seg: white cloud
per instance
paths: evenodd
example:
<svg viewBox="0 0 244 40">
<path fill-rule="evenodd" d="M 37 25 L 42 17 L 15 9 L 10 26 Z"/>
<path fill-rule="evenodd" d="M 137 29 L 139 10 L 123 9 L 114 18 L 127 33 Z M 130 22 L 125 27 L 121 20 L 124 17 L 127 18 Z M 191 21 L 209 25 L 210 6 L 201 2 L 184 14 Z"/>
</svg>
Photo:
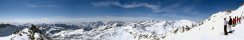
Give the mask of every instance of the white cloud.
<svg viewBox="0 0 244 40">
<path fill-rule="evenodd" d="M 31 4 L 27 6 L 31 7 L 56 7 L 57 5 L 45 4 Z"/>
<path fill-rule="evenodd" d="M 104 1 L 100 2 L 93 2 L 92 5 L 96 7 L 103 7 L 116 6 L 124 8 L 132 8 L 143 7 L 148 8 L 152 10 L 152 12 L 157 13 L 170 14 L 174 14 L 187 13 L 191 13 L 195 15 L 199 13 L 193 10 L 194 6 L 193 8 L 192 4 L 190 4 L 187 6 L 182 6 L 183 4 L 182 5 L 183 1 L 178 1 L 175 3 L 171 3 L 167 5 L 163 5 L 157 4 L 153 3 L 155 4 L 143 2 L 139 2 L 125 3 L 121 3 L 114 1 Z"/>
<path fill-rule="evenodd" d="M 148 8 L 152 10 L 152 12 L 157 13 L 163 13 L 158 15 L 160 15 L 168 17 L 168 18 L 165 19 L 195 19 L 199 18 L 198 19 L 202 17 L 200 14 L 201 13 L 196 10 L 193 9 L 197 6 L 193 6 L 197 4 L 184 4 L 183 5 L 184 1 L 178 1 L 170 3 L 164 2 L 160 2 L 160 4 L 153 3 L 141 2 L 124 3 L 120 3 L 116 1 L 102 1 L 100 2 L 93 2 L 92 5 L 96 7 L 106 7 L 115 6 L 123 8 L 127 8 L 127 9 L 131 8 L 135 8 L 142 7 Z M 196 16 L 194 17 L 189 17 L 191 16 Z M 182 15 L 182 14 L 186 14 L 187 15 Z"/>
<path fill-rule="evenodd" d="M 153 4 L 145 3 L 136 3 L 136 2 L 129 4 L 122 4 L 118 2 L 112 2 L 107 1 L 103 2 L 99 2 L 93 3 L 91 4 L 97 7 L 103 7 L 112 6 L 116 6 L 124 8 L 132 8 L 141 7 L 145 7 L 153 10 L 153 12 L 161 12 L 160 5 Z"/>
<path fill-rule="evenodd" d="M 154 20 L 163 20 L 161 19 L 157 19 L 149 17 L 128 17 L 122 16 L 124 17 L 110 16 L 101 16 L 97 17 L 88 17 L 74 18 L 64 18 L 66 17 L 58 18 L 54 17 L 56 18 L 20 18 L 22 19 L 18 18 L 20 19 L 12 18 L 8 18 L 2 19 L 2 17 L 0 23 L 5 23 L 5 22 L 9 23 L 7 22 L 14 23 L 75 23 L 88 22 L 103 21 L 139 21 Z"/>
</svg>

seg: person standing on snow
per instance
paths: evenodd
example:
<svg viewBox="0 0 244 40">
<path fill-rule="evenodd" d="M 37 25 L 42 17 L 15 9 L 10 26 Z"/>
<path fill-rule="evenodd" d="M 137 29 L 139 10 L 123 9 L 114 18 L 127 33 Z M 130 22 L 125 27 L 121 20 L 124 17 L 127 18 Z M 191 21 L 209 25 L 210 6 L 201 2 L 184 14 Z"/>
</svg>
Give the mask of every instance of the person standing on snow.
<svg viewBox="0 0 244 40">
<path fill-rule="evenodd" d="M 235 16 L 232 20 L 232 27 L 236 26 L 235 25 Z"/>
<path fill-rule="evenodd" d="M 238 21 L 237 16 L 235 18 L 235 27 L 237 25 Z"/>
<path fill-rule="evenodd" d="M 229 16 L 228 28 L 229 32 L 227 33 L 232 33 L 232 31 L 231 27 L 233 24 L 233 22 L 231 16 Z"/>
<path fill-rule="evenodd" d="M 241 18 L 239 16 L 238 19 L 239 25 L 241 22 Z"/>
<path fill-rule="evenodd" d="M 238 21 L 237 15 L 235 18 L 235 27 L 237 25 Z"/>
<path fill-rule="evenodd" d="M 228 20 L 227 22 L 225 17 L 224 20 L 224 35 L 228 35 L 227 28 Z"/>
<path fill-rule="evenodd" d="M 241 19 L 242 20 L 240 16 L 239 21 L 239 23 L 241 23 Z"/>
</svg>

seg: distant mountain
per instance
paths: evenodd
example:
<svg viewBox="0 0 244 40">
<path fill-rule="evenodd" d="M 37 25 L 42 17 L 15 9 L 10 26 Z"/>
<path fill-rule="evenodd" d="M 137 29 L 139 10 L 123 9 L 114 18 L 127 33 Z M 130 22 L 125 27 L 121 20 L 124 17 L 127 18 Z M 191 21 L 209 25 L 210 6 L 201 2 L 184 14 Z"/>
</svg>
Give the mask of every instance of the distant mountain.
<svg viewBox="0 0 244 40">
<path fill-rule="evenodd" d="M 100 21 L 94 22 L 85 22 L 78 25 L 66 24 L 44 24 L 46 23 L 40 24 L 36 24 L 34 25 L 38 27 L 37 28 L 44 34 L 42 34 L 43 36 L 51 39 L 64 40 L 76 39 L 80 39 L 89 40 L 87 39 L 95 40 L 104 39 L 113 40 L 123 38 L 128 39 L 128 38 L 132 40 L 135 39 L 161 39 L 165 37 L 166 35 L 166 33 L 173 31 L 171 30 L 176 30 L 175 33 L 180 32 L 184 32 L 182 31 L 188 30 L 194 27 L 192 26 L 197 24 L 196 23 L 191 21 L 185 20 L 180 20 L 178 21 L 142 21 L 128 22 L 114 21 L 104 22 Z M 9 38 L 12 39 L 18 34 L 22 34 L 23 30 L 30 28 L 30 24 L 20 25 L 2 24 L 1 25 L 1 34 L 3 34 L 5 35 L 0 37 L 0 38 L 3 37 L 10 36 L 14 36 Z M 13 31 L 11 32 L 6 32 L 8 31 Z M 11 30 L 7 30 L 10 29 L 11 26 Z M 21 37 L 23 36 L 19 36 L 17 37 Z M 2 31 L 3 30 L 5 31 Z M 15 35 L 12 35 L 13 34 Z"/>
</svg>

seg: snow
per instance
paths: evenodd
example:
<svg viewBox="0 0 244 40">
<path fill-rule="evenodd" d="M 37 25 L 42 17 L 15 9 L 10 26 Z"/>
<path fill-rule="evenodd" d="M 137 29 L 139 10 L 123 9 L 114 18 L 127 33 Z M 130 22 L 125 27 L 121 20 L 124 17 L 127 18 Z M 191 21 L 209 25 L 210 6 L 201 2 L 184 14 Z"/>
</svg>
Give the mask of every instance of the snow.
<svg viewBox="0 0 244 40">
<path fill-rule="evenodd" d="M 11 39 L 16 40 L 29 40 L 29 36 L 28 36 L 24 34 L 22 35 L 24 36 L 15 36 Z"/>
<path fill-rule="evenodd" d="M 30 37 L 31 33 L 27 31 L 29 31 L 29 29 L 28 28 L 24 28 L 24 29 L 19 32 L 20 33 L 10 35 L 5 37 L 0 37 L 1 40 L 31 40 Z M 35 39 L 33 40 L 39 40 L 39 38 L 44 38 L 39 34 L 41 33 L 34 33 L 34 37 Z"/>
<path fill-rule="evenodd" d="M 192 21 L 186 20 L 180 20 L 174 24 L 177 24 L 174 26 L 186 26 L 186 25 L 190 26 L 194 24 Z"/>
<path fill-rule="evenodd" d="M 82 29 L 72 30 L 64 30 L 60 32 L 54 34 L 53 37 L 58 37 L 53 39 L 61 40 L 59 39 L 74 40 L 80 39 L 85 40 L 95 40 L 99 39 L 108 40 L 149 40 L 158 39 L 162 39 L 163 36 L 166 36 L 164 34 L 171 31 L 171 30 L 175 28 L 171 27 L 172 26 L 182 27 L 183 25 L 185 26 L 184 24 L 182 25 L 178 25 L 174 23 L 176 22 L 170 21 L 171 22 L 163 21 L 141 21 L 137 22 L 126 22 L 121 24 L 125 26 L 115 26 L 119 23 L 109 24 L 105 22 L 106 25 L 99 26 L 98 28 L 93 28 L 92 30 L 88 31 L 83 31 Z M 181 24 L 183 23 L 189 23 L 190 25 L 195 24 L 191 21 L 185 20 L 179 20 Z M 169 25 L 169 24 L 173 24 L 174 25 Z M 169 26 L 164 26 L 167 25 Z M 124 25 L 125 24 L 127 25 Z"/>
<path fill-rule="evenodd" d="M 114 30 L 118 32 L 116 33 L 120 35 L 116 35 L 109 38 L 112 38 L 109 40 L 134 40 L 132 35 L 129 33 L 125 31 L 127 30 L 121 29 L 117 29 L 119 30 Z"/>
<path fill-rule="evenodd" d="M 163 21 L 158 23 L 157 23 L 153 25 L 150 27 L 145 27 L 146 30 L 150 32 L 156 32 L 156 34 L 163 34 L 164 32 L 163 33 L 164 29 L 162 26 L 167 22 Z"/>
<path fill-rule="evenodd" d="M 19 33 L 17 34 L 13 34 L 6 37 L 0 37 L 0 39 L 8 40 L 12 39 L 13 40 L 28 40 L 30 38 L 26 35 L 29 33 L 25 34 L 23 33 Z M 28 29 L 26 28 L 21 31 L 25 32 L 28 32 Z M 20 36 L 20 34 L 21 34 L 21 35 Z"/>
<path fill-rule="evenodd" d="M 236 25 L 236 27 L 232 27 L 233 30 L 234 28 L 235 32 L 228 35 L 223 35 L 224 29 L 223 24 L 224 26 L 224 20 L 222 19 L 226 18 L 229 19 L 229 16 L 235 17 L 233 16 L 237 16 L 241 17 L 239 16 L 243 15 L 244 8 L 242 5 L 239 9 L 232 11 L 231 12 L 231 13 L 224 12 L 220 12 L 215 14 L 210 17 L 210 20 L 205 20 L 204 24 L 198 27 L 194 28 L 189 31 L 179 34 L 177 34 L 171 35 L 165 38 L 165 40 L 243 40 L 244 34 L 243 35 L 244 31 L 243 27 L 244 25 L 244 21 L 240 21 L 242 22 L 241 23 Z M 243 20 L 243 18 L 241 19 Z"/>
<path fill-rule="evenodd" d="M 180 40 L 178 39 L 187 40 L 239 40 L 244 39 L 241 37 L 244 37 L 243 35 L 244 35 L 243 33 L 244 29 L 241 28 L 244 28 L 244 27 L 241 26 L 244 26 L 243 24 L 239 24 L 234 28 L 232 29 L 237 30 L 235 32 L 226 36 L 227 35 L 223 35 L 223 26 L 216 27 L 213 31 L 211 28 L 205 29 L 202 27 L 208 27 L 206 26 L 200 26 L 199 28 L 195 28 L 187 32 L 181 34 L 177 34 L 169 36 L 164 39 L 169 40 Z M 242 22 L 244 22 L 243 20 Z"/>
<path fill-rule="evenodd" d="M 40 33 L 34 33 L 35 40 L 39 40 L 37 39 L 42 37 L 38 34 Z"/>
<path fill-rule="evenodd" d="M 47 26 L 52 28 L 45 31 L 47 35 L 48 34 L 53 30 L 61 30 L 61 31 L 50 35 L 50 37 L 55 37 L 52 39 L 59 40 L 97 40 L 101 39 L 106 40 L 148 40 L 163 39 L 161 38 L 165 36 L 165 33 L 169 32 L 173 29 L 175 29 L 176 28 L 172 26 L 181 27 L 186 25 L 190 25 L 195 24 L 191 21 L 185 20 L 181 20 L 177 21 L 146 21 L 130 22 L 104 22 L 101 24 L 89 24 L 87 25 L 92 25 L 93 29 L 89 31 L 84 31 L 83 29 L 69 30 L 62 30 L 66 28 L 64 28 L 55 26 Z M 10 38 L 16 39 L 25 38 L 29 39 L 28 36 L 27 37 L 23 37 L 23 36 L 28 35 L 32 34 L 28 32 L 29 30 L 30 29 L 26 28 L 21 31 L 22 32 L 27 32 L 25 33 L 18 33 L 24 35 L 22 36 L 16 35 L 12 36 L 9 36 L 11 37 L 6 39 L 12 39 Z M 36 38 L 40 38 L 41 35 L 37 34 L 39 33 L 34 33 L 34 37 Z M 182 24 L 184 23 L 190 23 L 188 24 Z M 118 26 L 118 24 L 120 25 L 122 26 Z M 181 24 L 183 25 L 178 25 Z M 2 39 L 1 37 L 0 39 Z M 100 25 L 102 26 L 99 26 Z M 166 25 L 168 26 L 165 26 Z"/>
<path fill-rule="evenodd" d="M 22 30 L 24 32 L 28 32 L 29 30 L 30 29 L 26 28 Z"/>
</svg>

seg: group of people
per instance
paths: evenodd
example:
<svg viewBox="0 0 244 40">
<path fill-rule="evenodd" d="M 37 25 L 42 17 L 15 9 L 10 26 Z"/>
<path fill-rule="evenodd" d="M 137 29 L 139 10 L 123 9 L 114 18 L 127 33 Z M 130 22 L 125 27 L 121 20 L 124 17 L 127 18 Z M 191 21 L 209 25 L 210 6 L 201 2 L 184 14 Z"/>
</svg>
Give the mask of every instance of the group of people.
<svg viewBox="0 0 244 40">
<path fill-rule="evenodd" d="M 233 19 L 230 15 L 229 17 L 229 21 L 226 20 L 226 18 L 224 18 L 224 35 L 228 35 L 228 33 L 234 33 L 232 32 L 236 30 L 232 30 L 231 28 L 236 26 L 236 25 L 241 23 L 241 17 L 235 16 Z"/>
</svg>

